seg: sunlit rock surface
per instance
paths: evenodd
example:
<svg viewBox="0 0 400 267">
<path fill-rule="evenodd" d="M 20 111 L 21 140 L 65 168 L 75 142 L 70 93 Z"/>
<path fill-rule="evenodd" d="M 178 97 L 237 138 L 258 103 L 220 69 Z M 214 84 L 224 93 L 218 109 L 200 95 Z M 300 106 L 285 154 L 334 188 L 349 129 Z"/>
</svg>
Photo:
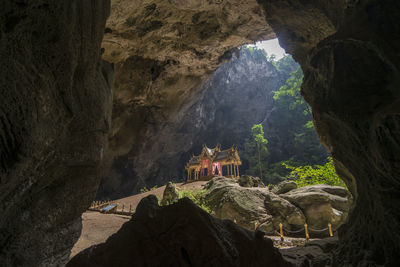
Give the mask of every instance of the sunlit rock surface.
<svg viewBox="0 0 400 267">
<path fill-rule="evenodd" d="M 281 222 L 287 229 L 296 230 L 302 228 L 306 220 L 301 210 L 286 200 L 270 192 L 267 188 L 253 187 L 242 187 L 231 178 L 217 177 L 204 186 L 211 191 L 204 197 L 212 212 L 212 214 L 218 218 L 225 219 L 229 219 L 237 222 L 237 224 L 250 230 L 255 228 L 255 223 L 263 230 L 271 234 L 275 234 Z"/>
<path fill-rule="evenodd" d="M 328 236 L 328 224 L 330 223 L 334 229 L 346 222 L 349 209 L 352 203 L 352 199 L 350 194 L 345 188 L 337 186 L 331 186 L 322 184 L 303 187 L 292 190 L 284 194 L 278 195 L 270 191 L 266 188 L 254 187 L 242 187 L 234 179 L 222 177 L 217 177 L 208 182 L 204 187 L 210 191 L 205 195 L 205 200 L 210 207 L 212 214 L 218 218 L 234 220 L 241 226 L 251 230 L 255 228 L 255 223 L 262 229 L 271 234 L 276 234 L 279 229 L 279 224 L 282 223 L 284 227 L 290 231 L 295 231 L 304 228 L 304 224 L 307 223 L 313 236 Z"/>
<path fill-rule="evenodd" d="M 281 182 L 276 185 L 274 185 L 270 188 L 272 193 L 279 194 L 283 194 L 288 192 L 292 190 L 297 188 L 297 184 L 293 181 L 286 181 L 286 180 Z"/>
<path fill-rule="evenodd" d="M 307 218 L 307 224 L 313 229 L 317 230 L 322 229 L 326 229 L 329 222 L 335 230 L 342 224 L 346 222 L 349 210 L 352 204 L 352 198 L 349 192 L 345 188 L 338 186 L 331 186 L 323 184 L 307 186 L 291 190 L 288 192 L 279 196 L 289 201 L 301 209 Z"/>
</svg>

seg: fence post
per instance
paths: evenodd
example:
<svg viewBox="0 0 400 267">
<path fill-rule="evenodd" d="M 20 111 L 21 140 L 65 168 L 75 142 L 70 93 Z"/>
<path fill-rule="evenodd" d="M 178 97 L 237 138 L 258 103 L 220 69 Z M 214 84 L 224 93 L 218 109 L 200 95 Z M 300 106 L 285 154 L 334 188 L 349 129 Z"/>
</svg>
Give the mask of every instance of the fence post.
<svg viewBox="0 0 400 267">
<path fill-rule="evenodd" d="M 122 213 L 124 210 L 124 203 L 122 206 Z"/>
<path fill-rule="evenodd" d="M 258 225 L 258 223 L 256 222 L 254 222 L 254 230 L 256 230 Z"/>
<path fill-rule="evenodd" d="M 310 239 L 309 238 L 308 226 L 309 225 L 305 224 L 304 223 L 305 231 L 306 240 Z"/>
<path fill-rule="evenodd" d="M 280 235 L 281 241 L 284 241 L 283 231 L 283 227 L 282 223 L 279 224 L 280 230 Z"/>
<path fill-rule="evenodd" d="M 235 218 L 234 217 L 234 222 L 236 225 L 237 222 Z"/>
<path fill-rule="evenodd" d="M 131 214 L 131 207 L 132 205 L 130 204 L 129 211 Z"/>
<path fill-rule="evenodd" d="M 328 225 L 329 230 L 329 234 L 331 238 L 333 236 L 332 227 L 330 223 Z"/>
</svg>

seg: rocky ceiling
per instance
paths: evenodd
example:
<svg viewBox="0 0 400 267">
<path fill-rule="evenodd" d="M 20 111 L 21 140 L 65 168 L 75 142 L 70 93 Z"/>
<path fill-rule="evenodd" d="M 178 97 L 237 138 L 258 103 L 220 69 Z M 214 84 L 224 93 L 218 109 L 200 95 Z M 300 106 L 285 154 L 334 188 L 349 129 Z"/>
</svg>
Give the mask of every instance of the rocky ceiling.
<svg viewBox="0 0 400 267">
<path fill-rule="evenodd" d="M 172 124 L 182 119 L 182 115 L 194 102 L 203 83 L 221 65 L 229 60 L 235 50 L 242 45 L 276 37 L 265 18 L 265 13 L 255 0 L 249 1 L 139 1 L 122 0 L 112 1 L 111 8 L 112 12 L 107 22 L 103 43 L 104 52 L 103 58 L 115 64 L 116 77 L 114 94 L 112 127 L 108 152 L 104 165 L 103 183 L 118 187 L 122 180 L 132 180 L 137 190 L 149 185 L 146 174 L 153 164 L 148 163 L 147 151 L 151 150 L 147 141 L 153 136 L 159 134 L 167 123 Z M 131 169 L 134 164 L 137 174 Z"/>
<path fill-rule="evenodd" d="M 67 261 L 70 248 L 79 234 L 81 214 L 93 198 L 100 179 L 99 173 L 110 175 L 114 158 L 141 149 L 140 144 L 165 120 L 178 120 L 202 83 L 217 67 L 230 57 L 231 50 L 243 44 L 273 37 L 275 32 L 281 44 L 301 65 L 305 74 L 302 93 L 313 108 L 313 116 L 320 139 L 333 155 L 338 171 L 354 195 L 356 205 L 347 223 L 339 232 L 340 242 L 332 252 L 332 265 L 393 265 L 399 261 L 400 181 L 400 94 L 399 86 L 400 4 L 394 0 L 320 1 L 268 0 L 250 1 L 205 0 L 201 1 L 112 1 L 110 20 L 104 25 L 110 11 L 110 1 L 5 0 L 0 4 L 0 55 L 2 66 L 0 73 L 0 266 L 60 266 Z M 115 89 L 112 103 L 113 67 L 115 71 Z M 101 52 L 106 60 L 113 62 L 113 66 L 101 60 Z"/>
</svg>

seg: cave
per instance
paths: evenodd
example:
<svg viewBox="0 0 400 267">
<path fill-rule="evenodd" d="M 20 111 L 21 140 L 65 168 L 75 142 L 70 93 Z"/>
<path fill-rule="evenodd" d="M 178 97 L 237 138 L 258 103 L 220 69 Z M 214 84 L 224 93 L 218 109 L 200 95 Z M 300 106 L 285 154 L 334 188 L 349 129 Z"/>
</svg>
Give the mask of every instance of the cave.
<svg viewBox="0 0 400 267">
<path fill-rule="evenodd" d="M 81 224 L 80 217 L 95 196 L 103 176 L 114 178 L 115 183 L 125 176 L 124 169 L 140 151 L 144 156 L 153 137 L 157 137 L 166 121 L 178 121 L 206 80 L 220 65 L 230 59 L 237 46 L 277 37 L 284 48 L 301 66 L 304 73 L 303 96 L 312 107 L 315 127 L 321 141 L 334 158 L 336 169 L 354 196 L 355 203 L 347 223 L 339 229 L 339 240 L 325 256 L 332 266 L 394 266 L 399 262 L 400 142 L 399 48 L 400 44 L 400 4 L 395 0 L 323 1 L 259 0 L 239 1 L 129 1 L 125 0 L 71 1 L 18 1 L 4 0 L 0 13 L 1 67 L 0 73 L 0 266 L 59 266 L 67 263 L 70 250 L 79 235 Z M 199 266 L 190 256 L 189 248 L 181 247 L 182 266 Z M 229 224 L 216 223 L 230 230 L 235 238 L 252 239 Z M 289 266 L 271 249 L 271 258 L 277 259 L 276 263 L 264 259 L 267 266 Z M 257 257 L 248 252 L 249 246 L 237 246 L 243 257 Z M 256 236 L 253 240 L 270 249 L 270 244 Z M 324 266 L 319 258 L 309 260 L 309 265 Z M 152 217 L 151 210 L 142 209 L 142 216 Z M 133 188 L 144 181 L 132 179 Z M 146 157 L 141 157 L 142 161 L 134 164 L 146 164 Z M 153 207 L 150 199 L 144 207 Z M 234 262 L 225 266 L 241 266 Z"/>
</svg>

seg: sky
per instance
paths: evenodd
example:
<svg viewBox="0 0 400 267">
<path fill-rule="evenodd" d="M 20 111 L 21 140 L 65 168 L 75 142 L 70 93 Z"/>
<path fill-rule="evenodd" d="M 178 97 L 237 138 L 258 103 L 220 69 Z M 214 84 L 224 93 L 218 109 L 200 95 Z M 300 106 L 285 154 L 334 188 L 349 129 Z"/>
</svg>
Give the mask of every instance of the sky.
<svg viewBox="0 0 400 267">
<path fill-rule="evenodd" d="M 285 55 L 285 52 L 279 45 L 278 39 L 276 38 L 271 40 L 258 42 L 254 45 L 257 47 L 263 49 L 267 52 L 268 56 L 275 54 L 276 56 L 277 61 Z"/>
</svg>

